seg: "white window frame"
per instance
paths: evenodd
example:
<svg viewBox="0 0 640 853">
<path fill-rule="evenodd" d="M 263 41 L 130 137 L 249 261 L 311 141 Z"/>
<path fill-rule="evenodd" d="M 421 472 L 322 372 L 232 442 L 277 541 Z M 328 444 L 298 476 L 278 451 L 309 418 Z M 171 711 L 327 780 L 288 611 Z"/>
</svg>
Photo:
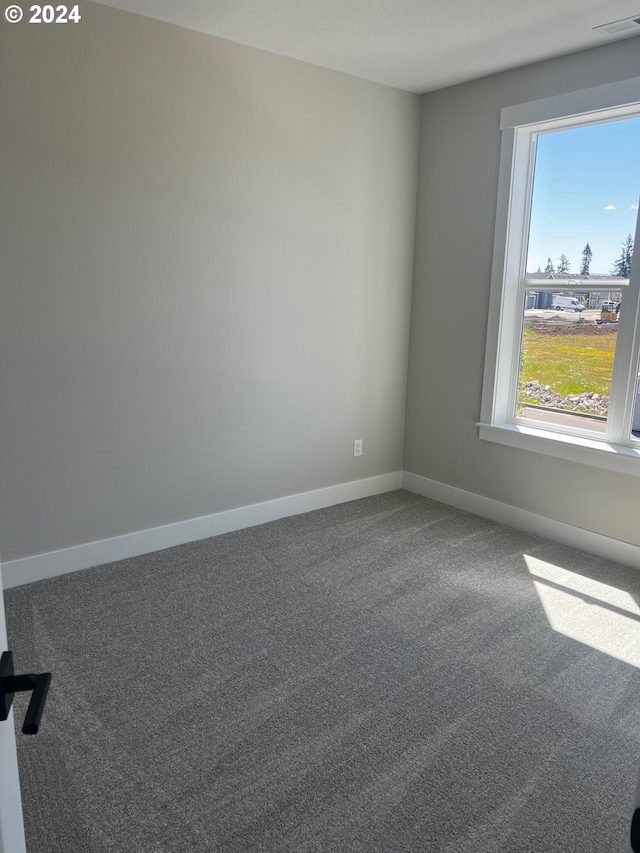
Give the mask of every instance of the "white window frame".
<svg viewBox="0 0 640 853">
<path fill-rule="evenodd" d="M 631 424 L 636 395 L 638 367 L 640 363 L 640 249 L 635 252 L 629 281 L 620 280 L 624 308 L 619 315 L 616 349 L 606 433 L 599 435 L 589 431 L 536 422 L 536 426 L 516 416 L 515 399 L 522 334 L 524 290 L 550 290 L 549 284 L 525 279 L 536 141 L 539 134 L 640 115 L 640 77 L 502 109 L 500 127 L 502 135 L 488 328 L 479 433 L 481 439 L 640 476 L 640 441 L 631 436 Z M 640 214 L 637 219 L 635 246 L 640 247 Z M 589 290 L 610 290 L 611 286 L 599 287 L 590 281 Z"/>
</svg>

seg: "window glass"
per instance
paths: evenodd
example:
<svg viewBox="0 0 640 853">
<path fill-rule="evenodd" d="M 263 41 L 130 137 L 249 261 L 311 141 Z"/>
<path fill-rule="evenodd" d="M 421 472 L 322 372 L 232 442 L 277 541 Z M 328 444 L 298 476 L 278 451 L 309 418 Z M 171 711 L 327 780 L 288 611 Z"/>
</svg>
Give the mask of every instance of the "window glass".
<svg viewBox="0 0 640 853">
<path fill-rule="evenodd" d="M 564 297 L 550 292 L 527 291 L 525 300 L 516 411 L 520 417 L 561 427 L 569 427 L 603 433 L 606 427 L 618 325 L 615 302 L 607 302 L 600 298 L 609 294 L 597 294 L 594 301 L 599 307 L 589 308 L 589 297 L 579 294 Z"/>
<path fill-rule="evenodd" d="M 634 235 L 640 194 L 640 118 L 636 117 L 554 132 L 539 134 L 537 139 L 527 259 L 527 275 L 546 278 L 549 274 L 559 281 L 569 280 L 570 285 L 586 277 L 594 283 L 601 277 L 628 278 L 628 263 Z"/>
<path fill-rule="evenodd" d="M 518 418 L 544 423 L 558 429 L 569 428 L 604 434 L 606 429 L 618 327 L 623 295 L 628 284 L 640 192 L 640 117 L 541 134 L 537 136 L 525 281 L 532 288 L 525 290 L 515 413 Z"/>
</svg>

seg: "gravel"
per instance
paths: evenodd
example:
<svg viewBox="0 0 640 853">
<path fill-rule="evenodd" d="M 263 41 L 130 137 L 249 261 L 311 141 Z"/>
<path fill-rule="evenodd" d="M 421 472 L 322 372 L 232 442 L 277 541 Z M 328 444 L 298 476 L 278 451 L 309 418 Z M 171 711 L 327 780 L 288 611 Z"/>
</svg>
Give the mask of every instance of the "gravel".
<svg viewBox="0 0 640 853">
<path fill-rule="evenodd" d="M 551 408 L 586 413 L 595 415 L 606 416 L 608 412 L 609 397 L 592 392 L 570 395 L 564 397 L 552 390 L 549 385 L 543 385 L 536 380 L 532 380 L 525 383 L 521 400 Z"/>
</svg>

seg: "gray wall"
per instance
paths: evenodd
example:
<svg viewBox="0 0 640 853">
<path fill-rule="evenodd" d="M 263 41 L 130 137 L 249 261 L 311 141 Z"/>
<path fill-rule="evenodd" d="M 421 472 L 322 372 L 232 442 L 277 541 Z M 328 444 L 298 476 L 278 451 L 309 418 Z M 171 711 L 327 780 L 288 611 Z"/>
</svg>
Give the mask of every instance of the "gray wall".
<svg viewBox="0 0 640 853">
<path fill-rule="evenodd" d="M 112 9 L 84 3 L 79 26 L 2 25 L 2 287 L 0 295 L 0 550 L 8 560 L 401 469 L 418 155 L 419 97 Z M 364 438 L 365 456 L 353 460 L 353 439 Z"/>
<path fill-rule="evenodd" d="M 479 416 L 488 309 L 500 147 L 499 116 L 502 107 L 640 75 L 640 42 L 634 38 L 432 93 L 423 97 L 420 172 L 404 462 L 404 470 L 565 522 L 640 545 L 640 482 L 637 478 L 480 441 L 476 425 Z"/>
</svg>

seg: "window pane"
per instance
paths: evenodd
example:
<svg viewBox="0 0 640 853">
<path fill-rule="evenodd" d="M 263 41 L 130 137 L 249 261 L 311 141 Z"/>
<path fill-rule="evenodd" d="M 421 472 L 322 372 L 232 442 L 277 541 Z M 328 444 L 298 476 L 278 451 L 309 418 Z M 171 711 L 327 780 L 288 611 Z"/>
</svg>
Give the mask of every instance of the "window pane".
<svg viewBox="0 0 640 853">
<path fill-rule="evenodd" d="M 574 286 L 578 283 L 611 284 L 613 289 L 627 284 L 640 195 L 640 117 L 537 135 L 537 140 L 526 271 L 528 278 L 549 278 Z"/>
<path fill-rule="evenodd" d="M 605 433 L 607 421 L 621 298 L 628 286 L 640 192 L 640 118 L 636 117 L 537 135 L 526 271 L 529 290 L 525 293 L 523 330 L 517 390 L 516 416 L 557 427 Z"/>
<path fill-rule="evenodd" d="M 636 438 L 640 438 L 640 371 L 639 371 L 636 389 L 636 393 L 633 417 L 632 418 L 632 435 Z"/>
<path fill-rule="evenodd" d="M 525 295 L 524 314 L 516 409 L 517 416 L 532 421 L 601 433 L 606 429 L 620 306 L 619 302 L 604 299 L 608 294 L 594 293 L 599 308 L 590 307 L 591 296 L 577 294 L 572 296 L 529 290 Z"/>
</svg>

